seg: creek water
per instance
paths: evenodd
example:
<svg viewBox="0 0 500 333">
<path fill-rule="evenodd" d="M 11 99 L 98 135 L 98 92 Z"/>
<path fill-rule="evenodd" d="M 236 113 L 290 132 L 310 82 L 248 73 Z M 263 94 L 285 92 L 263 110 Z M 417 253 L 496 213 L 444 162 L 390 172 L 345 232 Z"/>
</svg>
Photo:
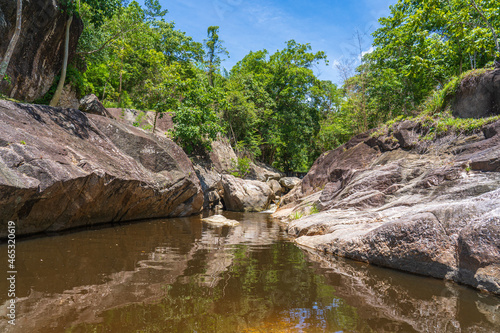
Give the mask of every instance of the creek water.
<svg viewBox="0 0 500 333">
<path fill-rule="evenodd" d="M 225 216 L 242 222 L 238 227 L 211 227 L 202 223 L 199 217 L 150 221 L 68 233 L 55 236 L 22 240 L 17 243 L 16 326 L 9 325 L 5 317 L 8 287 L 6 279 L 0 280 L 0 332 L 291 332 L 500 332 L 500 298 L 452 283 L 403 273 L 337 258 L 327 260 L 316 254 L 297 247 L 286 235 L 284 227 L 265 214 L 245 214 L 224 212 Z M 4 243 L 0 247 L 0 261 L 7 262 L 7 247 Z"/>
</svg>

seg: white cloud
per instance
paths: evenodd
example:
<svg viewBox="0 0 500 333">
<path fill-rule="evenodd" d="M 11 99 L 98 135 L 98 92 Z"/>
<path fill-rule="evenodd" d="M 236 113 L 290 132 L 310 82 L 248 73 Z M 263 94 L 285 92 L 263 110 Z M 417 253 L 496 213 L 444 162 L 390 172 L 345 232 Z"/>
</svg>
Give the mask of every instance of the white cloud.
<svg viewBox="0 0 500 333">
<path fill-rule="evenodd" d="M 362 57 L 373 52 L 374 51 L 374 47 L 372 45 L 368 50 L 364 51 L 361 53 L 361 57 Z"/>
</svg>

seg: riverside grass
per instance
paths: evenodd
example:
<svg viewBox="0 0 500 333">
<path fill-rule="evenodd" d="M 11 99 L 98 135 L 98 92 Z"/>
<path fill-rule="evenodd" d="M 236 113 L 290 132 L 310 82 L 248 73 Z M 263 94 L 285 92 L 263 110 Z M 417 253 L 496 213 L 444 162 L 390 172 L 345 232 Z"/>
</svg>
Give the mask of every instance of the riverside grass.
<svg viewBox="0 0 500 333">
<path fill-rule="evenodd" d="M 416 116 L 400 116 L 390 120 L 374 131 L 371 135 L 373 137 L 379 137 L 385 135 L 390 136 L 399 122 L 406 120 L 413 121 L 420 125 L 424 134 L 419 137 L 421 141 L 431 141 L 443 136 L 450 134 L 465 135 L 473 134 L 481 130 L 481 128 L 500 119 L 500 116 L 494 116 L 476 119 L 470 118 L 457 118 L 452 115 L 451 105 L 459 89 L 472 89 L 476 87 L 479 82 L 481 77 L 492 69 L 490 68 L 483 68 L 465 72 L 460 75 L 453 78 L 441 89 L 437 89 L 419 108 L 420 113 Z"/>
</svg>

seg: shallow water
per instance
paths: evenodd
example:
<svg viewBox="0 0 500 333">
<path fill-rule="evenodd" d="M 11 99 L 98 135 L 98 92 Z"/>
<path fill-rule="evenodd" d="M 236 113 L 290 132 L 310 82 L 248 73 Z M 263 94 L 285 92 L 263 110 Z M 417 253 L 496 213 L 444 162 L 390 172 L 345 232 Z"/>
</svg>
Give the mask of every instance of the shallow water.
<svg viewBox="0 0 500 333">
<path fill-rule="evenodd" d="M 1 332 L 323 332 L 500 332 L 500 298 L 448 282 L 416 276 L 342 259 L 326 260 L 313 253 L 300 249 L 288 240 L 282 226 L 274 222 L 265 214 L 223 213 L 229 218 L 241 221 L 241 225 L 234 228 L 213 228 L 203 224 L 198 218 L 159 220 L 70 233 L 49 237 L 24 240 L 17 244 L 18 271 L 16 285 L 18 300 L 16 326 L 8 325 L 5 315 L 7 296 L 7 279 L 0 280 Z M 6 244 L 0 246 L 0 261 L 7 263 Z"/>
</svg>

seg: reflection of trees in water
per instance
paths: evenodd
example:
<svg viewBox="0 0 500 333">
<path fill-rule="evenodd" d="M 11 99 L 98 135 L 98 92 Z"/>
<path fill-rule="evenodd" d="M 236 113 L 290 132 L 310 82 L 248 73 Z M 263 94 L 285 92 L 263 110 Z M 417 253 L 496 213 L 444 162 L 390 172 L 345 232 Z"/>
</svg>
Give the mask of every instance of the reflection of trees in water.
<svg viewBox="0 0 500 333">
<path fill-rule="evenodd" d="M 212 288 L 208 288 L 199 280 L 206 275 L 204 271 L 197 271 L 190 275 L 185 274 L 174 283 L 168 286 L 166 294 L 159 302 L 139 307 L 135 305 L 105 312 L 104 322 L 112 322 L 114 326 L 97 325 L 98 330 L 111 328 L 114 332 L 126 329 L 152 331 L 168 328 L 170 332 L 179 332 L 206 331 L 210 332 L 261 331 L 272 326 L 277 329 L 275 322 L 282 322 L 282 327 L 329 330 L 342 327 L 331 323 L 339 322 L 345 327 L 362 328 L 355 315 L 356 310 L 335 297 L 333 288 L 323 284 L 324 278 L 314 274 L 304 260 L 302 252 L 291 243 L 273 243 L 266 249 L 255 251 L 248 245 L 242 244 L 233 246 L 233 263 L 225 273 Z M 161 318 L 161 322 L 153 321 L 144 326 L 144 313 L 153 314 L 155 318 Z M 127 318 L 127 322 L 114 322 L 112 318 Z M 203 256 L 209 256 L 210 252 L 201 250 Z"/>
<path fill-rule="evenodd" d="M 433 328 L 480 332 L 494 332 L 498 324 L 490 323 L 498 314 L 498 298 L 484 297 L 479 299 L 476 293 L 448 287 L 440 281 L 418 278 L 343 260 L 329 262 L 301 250 L 291 243 L 281 240 L 283 233 L 279 226 L 263 219 L 245 221 L 236 228 L 212 228 L 194 223 L 180 223 L 173 229 L 153 229 L 161 235 L 152 235 L 149 241 L 143 239 L 150 251 L 140 256 L 130 256 L 129 260 L 135 260 L 136 270 L 115 272 L 108 275 L 105 283 L 82 286 L 78 285 L 61 293 L 53 293 L 48 297 L 42 292 L 33 293 L 18 303 L 19 324 L 23 331 L 44 332 L 55 325 L 55 331 L 74 326 L 72 332 L 103 331 L 117 332 L 134 331 L 151 332 L 167 330 L 171 332 L 250 332 L 291 331 L 318 332 L 322 331 L 391 332 L 435 332 Z M 135 245 L 123 244 L 124 249 L 141 249 Z M 423 281 L 424 286 L 415 285 L 415 281 Z M 313 268 L 306 258 L 314 261 Z"/>
<path fill-rule="evenodd" d="M 482 294 L 466 287 L 452 283 L 426 277 L 420 277 L 388 269 L 374 267 L 366 264 L 340 258 L 326 258 L 317 253 L 305 250 L 307 260 L 313 262 L 313 268 L 319 274 L 326 277 L 326 283 L 334 287 L 339 298 L 356 308 L 357 315 L 363 318 L 367 325 L 378 332 L 500 332 L 499 322 L 493 318 L 500 318 L 500 298 L 494 295 Z M 497 306 L 486 306 L 493 303 Z"/>
</svg>

